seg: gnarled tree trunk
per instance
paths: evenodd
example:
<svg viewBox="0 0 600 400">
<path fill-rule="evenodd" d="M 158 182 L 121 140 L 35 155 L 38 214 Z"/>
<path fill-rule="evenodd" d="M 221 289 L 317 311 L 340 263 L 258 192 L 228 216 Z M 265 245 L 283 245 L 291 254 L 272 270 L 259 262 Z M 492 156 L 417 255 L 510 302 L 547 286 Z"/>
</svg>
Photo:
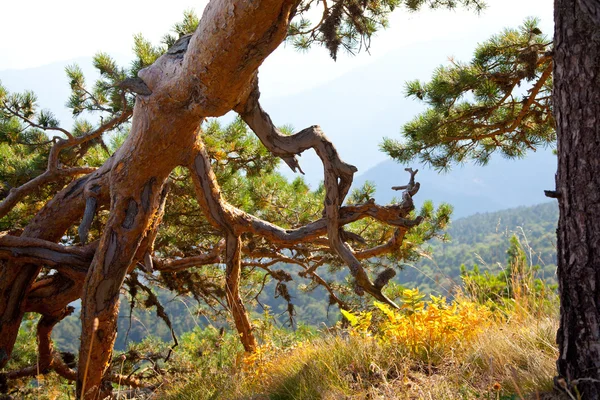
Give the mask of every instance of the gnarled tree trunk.
<svg viewBox="0 0 600 400">
<path fill-rule="evenodd" d="M 3 233 L 0 237 L 0 260 L 12 260 L 0 269 L 0 368 L 10 356 L 23 313 L 28 310 L 40 313 L 50 322 L 41 325 L 43 337 L 48 338 L 56 317 L 73 300 L 82 297 L 82 331 L 78 371 L 73 371 L 54 357 L 48 339 L 40 350 L 48 370 L 53 369 L 69 379 L 77 379 L 77 396 L 93 399 L 109 396 L 111 387 L 102 384 L 116 378 L 107 372 L 115 339 L 120 290 L 127 275 L 138 261 L 143 260 L 147 270 L 157 269 L 171 271 L 221 260 L 219 254 L 225 246 L 225 292 L 227 303 L 246 350 L 256 349 L 252 326 L 239 293 L 242 266 L 243 234 L 257 235 L 282 248 L 315 241 L 325 244 L 350 267 L 358 294 L 365 292 L 393 306 L 382 290 L 395 273 L 388 268 L 372 282 L 359 260 L 392 251 L 400 246 L 407 230 L 421 222 L 422 218 L 410 219 L 410 212 L 415 208 L 411 197 L 420 189 L 414 178 L 416 171 L 409 170 L 411 177 L 400 203 L 382 207 L 372 201 L 359 205 L 342 206 L 357 168 L 342 161 L 335 148 L 317 125 L 288 136 L 280 133 L 259 103 L 257 68 L 283 40 L 297 0 L 213 0 L 207 7 L 195 33 L 183 37 L 152 65 L 140 72 L 130 134 L 117 152 L 100 168 L 94 171 L 78 169 L 68 173 L 88 175 L 71 183 L 41 210 L 20 237 Z M 250 127 L 269 151 L 282 159 L 294 170 L 299 169 L 297 155 L 310 148 L 314 149 L 324 164 L 326 193 L 323 217 L 300 227 L 285 229 L 234 207 L 223 198 L 202 139 L 201 123 L 205 118 L 222 115 L 234 109 Z M 197 200 L 207 219 L 225 238 L 209 254 L 176 261 L 152 261 L 152 248 L 164 210 L 167 178 L 178 165 L 188 168 L 195 188 Z M 389 242 L 356 253 L 345 241 L 350 235 L 342 226 L 364 218 L 371 218 L 397 228 Z M 89 230 L 98 209 L 109 205 L 110 213 L 100 240 L 86 245 Z M 70 226 L 79 222 L 80 246 L 60 246 L 55 243 Z M 87 140 L 133 115 L 126 106 L 120 115 L 89 134 Z M 0 217 L 34 184 L 26 187 L 0 206 Z M 56 269 L 59 273 L 35 282 L 42 266 Z M 306 270 L 327 288 L 337 303 L 342 303 L 314 270 Z M 69 144 L 80 143 L 85 139 L 71 137 Z"/>
<path fill-rule="evenodd" d="M 557 337 L 560 352 L 557 385 L 574 393 L 578 391 L 583 399 L 600 399 L 600 2 L 593 0 L 556 0 L 555 5 L 554 105 L 556 116 L 558 139 L 558 156 L 557 193 L 560 211 L 558 231 L 558 277 L 561 302 L 560 315 L 560 327 Z"/>
<path fill-rule="evenodd" d="M 108 367 L 115 338 L 120 288 L 143 236 L 160 204 L 159 194 L 170 172 L 178 165 L 191 165 L 195 156 L 198 127 L 204 117 L 222 115 L 232 109 L 246 93 L 259 65 L 281 42 L 285 36 L 290 11 L 294 2 L 282 0 L 247 2 L 223 0 L 211 2 L 206 8 L 198 29 L 191 37 L 185 37 L 154 64 L 139 74 L 152 93 L 138 97 L 134 111 L 131 133 L 115 156 L 110 174 L 111 213 L 87 277 L 83 298 L 82 321 L 83 328 L 79 359 L 77 391 L 84 393 L 86 398 L 97 398 L 101 390 L 102 377 Z M 233 261 L 238 260 L 233 251 Z"/>
</svg>

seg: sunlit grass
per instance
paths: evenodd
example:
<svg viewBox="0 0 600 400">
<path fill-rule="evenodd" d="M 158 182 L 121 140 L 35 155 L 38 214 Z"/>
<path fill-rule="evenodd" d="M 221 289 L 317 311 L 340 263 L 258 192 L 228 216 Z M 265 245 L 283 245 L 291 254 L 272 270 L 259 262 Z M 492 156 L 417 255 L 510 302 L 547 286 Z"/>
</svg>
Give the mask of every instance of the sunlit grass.
<svg viewBox="0 0 600 400">
<path fill-rule="evenodd" d="M 421 300 L 414 302 L 410 311 L 393 312 L 389 310 L 354 315 L 354 327 L 326 333 L 315 339 L 303 341 L 287 347 L 280 347 L 268 342 L 252 355 L 240 356 L 237 364 L 227 371 L 208 376 L 204 371 L 182 377 L 162 393 L 161 398 L 172 399 L 434 399 L 492 399 L 549 398 L 547 392 L 551 391 L 557 354 L 554 339 L 558 325 L 554 310 L 540 316 L 539 307 L 535 307 L 535 313 L 527 311 L 532 307 L 514 307 L 501 313 L 492 314 L 483 307 L 466 299 L 443 305 L 438 298 L 433 303 Z"/>
</svg>

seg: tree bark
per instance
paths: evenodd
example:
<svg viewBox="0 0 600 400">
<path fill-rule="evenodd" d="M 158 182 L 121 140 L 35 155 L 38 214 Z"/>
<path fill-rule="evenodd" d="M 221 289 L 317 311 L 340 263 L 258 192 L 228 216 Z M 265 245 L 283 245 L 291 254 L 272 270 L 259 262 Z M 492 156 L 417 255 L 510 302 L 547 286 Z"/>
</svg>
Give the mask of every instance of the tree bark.
<svg viewBox="0 0 600 400">
<path fill-rule="evenodd" d="M 116 332 L 120 289 L 142 240 L 152 226 L 153 218 L 161 206 L 162 188 L 173 168 L 181 163 L 182 157 L 193 147 L 196 123 L 189 118 L 189 112 L 169 113 L 160 112 L 158 102 L 138 100 L 135 107 L 131 133 L 115 157 L 115 165 L 110 174 L 111 212 L 84 285 L 82 312 L 82 339 L 80 344 L 77 392 L 84 391 L 89 398 L 96 398 L 99 393 L 101 381 L 110 361 Z M 178 138 L 175 132 L 188 133 L 187 138 Z"/>
<path fill-rule="evenodd" d="M 36 364 L 19 370 L 8 372 L 6 375 L 7 378 L 12 379 L 29 376 L 33 376 L 46 373 L 53 367 L 55 362 L 60 356 L 54 352 L 51 336 L 52 330 L 56 324 L 74 311 L 74 307 L 68 307 L 58 311 L 52 315 L 46 314 L 41 317 L 37 325 L 38 359 Z"/>
<path fill-rule="evenodd" d="M 234 320 L 235 325 L 245 350 L 252 353 L 256 348 L 257 344 L 254 336 L 252 332 L 252 326 L 239 292 L 241 276 L 241 238 L 232 234 L 228 234 L 226 241 L 226 299 Z"/>
<path fill-rule="evenodd" d="M 284 40 L 293 0 L 267 0 L 252 2 L 223 0 L 210 2 L 205 10 L 199 26 L 191 38 L 185 38 L 148 68 L 140 71 L 139 75 L 150 90 L 151 94 L 137 97 L 130 134 L 114 157 L 114 165 L 110 174 L 111 209 L 109 218 L 86 280 L 82 311 L 82 338 L 80 347 L 77 386 L 77 393 L 91 399 L 104 396 L 101 387 L 102 378 L 108 367 L 115 337 L 120 289 L 142 239 L 151 225 L 153 216 L 159 208 L 161 189 L 170 172 L 178 165 L 190 165 L 195 155 L 195 146 L 198 127 L 204 117 L 222 115 L 232 109 L 245 95 L 259 65 Z"/>
<path fill-rule="evenodd" d="M 214 0 L 207 6 L 195 34 L 183 37 L 151 66 L 139 72 L 139 84 L 145 86 L 136 99 L 130 133 L 121 147 L 101 168 L 69 185 L 42 209 L 19 238 L 6 235 L 0 237 L 0 258 L 10 258 L 9 264 L 0 270 L 0 367 L 10 355 L 23 312 L 32 311 L 52 315 L 82 294 L 82 332 L 77 372 L 56 363 L 56 371 L 77 380 L 77 397 L 95 399 L 110 396 L 110 387 L 102 384 L 111 380 L 108 369 L 116 333 L 120 288 L 137 261 L 144 260 L 145 269 L 178 269 L 199 262 L 219 261 L 219 250 L 226 246 L 226 299 L 246 351 L 257 348 L 251 325 L 239 292 L 241 273 L 242 234 L 251 233 L 283 245 L 309 241 L 329 242 L 331 248 L 350 268 L 359 293 L 366 292 L 394 306 L 381 290 L 394 273 L 387 270 L 372 282 L 359 260 L 399 246 L 407 229 L 420 223 L 420 219 L 410 220 L 408 215 L 414 207 L 411 196 L 419 189 L 411 170 L 411 180 L 400 204 L 382 207 L 373 203 L 342 207 L 356 169 L 341 160 L 335 148 L 317 125 L 290 136 L 282 135 L 258 102 L 257 70 L 263 61 L 285 38 L 292 8 L 298 4 L 298 0 L 261 0 L 250 2 L 235 0 Z M 271 152 L 280 157 L 293 169 L 300 169 L 295 156 L 310 148 L 314 148 L 324 164 L 326 193 L 324 218 L 299 228 L 284 229 L 233 207 L 223 198 L 201 137 L 200 123 L 207 117 L 222 115 L 231 110 L 237 111 Z M 209 256 L 154 264 L 151 253 L 165 203 L 165 183 L 176 166 L 189 167 L 200 206 L 209 222 L 227 238 Z M 345 243 L 350 236 L 342 226 L 368 216 L 399 228 L 387 244 L 357 253 Z M 110 202 L 110 212 L 100 240 L 75 250 L 54 244 L 68 228 L 79 221 L 79 240 L 84 246 L 97 210 Z M 60 273 L 35 282 L 42 265 L 57 269 Z M 85 265 L 93 251 L 92 264 Z"/>
<path fill-rule="evenodd" d="M 559 376 L 556 381 L 557 385 L 584 399 L 600 399 L 600 172 L 600 19 L 600 2 L 591 0 L 555 0 L 554 106 L 557 126 L 558 144 L 558 170 L 556 181 L 560 213 L 558 228 L 558 278 L 561 303 L 560 312 L 560 326 L 557 336 L 560 354 L 557 366 Z"/>
<path fill-rule="evenodd" d="M 83 213 L 85 205 L 84 192 L 91 187 L 101 188 L 106 185 L 106 177 L 111 165 L 111 159 L 106 164 L 91 174 L 74 181 L 59 193 L 39 211 L 23 232 L 22 237 L 35 238 L 57 242 L 67 229 L 78 221 Z M 4 367 L 10 357 L 22 318 L 25 311 L 24 302 L 34 281 L 41 269 L 39 264 L 25 264 L 7 261 L 0 261 L 0 368 Z M 103 195 L 101 190 L 99 196 Z"/>
</svg>

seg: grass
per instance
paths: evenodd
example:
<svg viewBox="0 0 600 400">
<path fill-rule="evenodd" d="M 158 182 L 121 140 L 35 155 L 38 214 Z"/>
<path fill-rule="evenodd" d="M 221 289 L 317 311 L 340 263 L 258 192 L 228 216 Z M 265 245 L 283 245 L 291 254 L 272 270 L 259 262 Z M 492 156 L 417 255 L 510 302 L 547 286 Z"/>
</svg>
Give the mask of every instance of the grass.
<svg viewBox="0 0 600 400">
<path fill-rule="evenodd" d="M 184 333 L 169 363 L 157 362 L 162 374 L 154 375 L 150 383 L 162 382 L 151 398 L 173 400 L 209 400 L 410 399 L 444 400 L 465 399 L 507 400 L 512 399 L 575 399 L 553 392 L 553 380 L 558 352 L 554 341 L 558 325 L 558 301 L 556 292 L 542 281 L 534 279 L 535 269 L 527 265 L 515 242 L 514 256 L 507 269 L 495 275 L 474 270 L 463 272 L 464 288 L 451 301 L 431 295 L 429 301 L 417 290 L 404 290 L 400 300 L 403 309 L 396 311 L 376 302 L 371 309 L 358 312 L 343 311 L 347 324 L 317 333 L 313 328 L 301 327 L 294 332 L 277 329 L 268 313 L 255 324 L 255 333 L 262 344 L 255 353 L 245 354 L 236 335 L 211 327 Z M 70 398 L 64 384 L 50 379 L 21 392 L 32 398 Z M 132 345 L 128 353 L 144 354 L 161 351 L 167 344 L 149 338 L 143 342 Z M 30 338 L 22 337 L 21 361 L 36 356 Z M 126 365 L 125 374 L 134 373 L 139 364 Z"/>
<path fill-rule="evenodd" d="M 255 354 L 242 357 L 228 369 L 213 372 L 199 371 L 191 375 L 180 376 L 160 393 L 159 398 L 172 400 L 195 399 L 251 399 L 255 400 L 328 399 L 513 399 L 540 399 L 561 398 L 551 394 L 557 354 L 555 335 L 558 327 L 555 313 L 534 314 L 521 307 L 515 307 L 501 317 L 488 316 L 485 328 L 475 335 L 464 335 L 465 340 L 457 339 L 443 347 L 444 352 L 433 357 L 423 357 L 423 353 L 385 336 L 385 321 L 366 330 L 357 325 L 361 329 L 338 330 L 333 333 L 324 333 L 315 339 L 302 341 L 286 346 L 278 346 L 269 341 Z M 419 332 L 426 337 L 431 337 L 429 332 Z"/>
<path fill-rule="evenodd" d="M 438 313 L 429 301 L 404 301 L 411 306 L 391 316 L 376 307 L 367 312 L 352 314 L 355 318 L 355 327 L 318 332 L 305 328 L 286 333 L 260 321 L 256 325 L 262 345 L 256 353 L 245 355 L 236 336 L 213 329 L 196 330 L 183 336 L 171 362 L 162 384 L 152 398 L 174 400 L 200 400 L 377 399 L 503 399 L 560 399 L 552 391 L 557 351 L 554 343 L 557 324 L 556 306 L 534 304 L 521 298 L 504 303 L 503 309 L 492 312 L 464 313 L 483 305 L 470 303 L 454 308 L 452 302 L 443 305 L 438 299 L 437 307 L 446 310 L 445 314 Z M 73 399 L 70 389 L 50 375 L 42 383 L 22 392 L 23 397 L 39 399 Z M 143 353 L 149 349 L 157 350 L 161 345 L 149 339 L 147 343 L 136 344 L 134 350 Z M 407 331 L 406 324 L 415 328 Z M 436 330 L 445 334 L 432 334 Z M 418 297 L 413 290 L 413 300 Z"/>
</svg>

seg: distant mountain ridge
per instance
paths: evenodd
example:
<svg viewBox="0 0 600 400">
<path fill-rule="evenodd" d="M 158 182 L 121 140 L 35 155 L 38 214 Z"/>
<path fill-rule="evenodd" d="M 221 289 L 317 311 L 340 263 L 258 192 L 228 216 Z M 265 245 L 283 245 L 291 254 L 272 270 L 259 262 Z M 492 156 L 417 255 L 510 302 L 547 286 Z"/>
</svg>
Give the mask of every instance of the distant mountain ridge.
<svg viewBox="0 0 600 400">
<path fill-rule="evenodd" d="M 479 166 L 471 164 L 456 167 L 447 173 L 440 173 L 419 165 L 410 165 L 414 168 L 420 168 L 416 177 L 422 186 L 414 198 L 417 208 L 426 200 L 432 200 L 436 206 L 443 202 L 452 205 L 454 209 L 452 219 L 456 219 L 479 213 L 495 211 L 522 206 L 529 206 L 548 201 L 543 191 L 554 188 L 554 176 L 556 169 L 556 158 L 548 148 L 531 153 L 521 160 L 509 160 L 494 156 L 487 166 Z M 404 166 L 388 159 L 355 178 L 354 187 L 361 187 L 367 180 L 376 183 L 375 199 L 382 204 L 389 203 L 393 197 L 399 197 L 399 193 L 392 190 L 392 186 L 404 185 L 409 177 Z"/>
<path fill-rule="evenodd" d="M 518 237 L 531 265 L 540 265 L 539 277 L 551 281 L 555 281 L 556 257 L 556 231 L 558 219 L 558 204 L 554 201 L 527 207 L 520 207 L 488 213 L 480 213 L 452 221 L 447 233 L 451 237 L 447 243 L 435 239 L 429 243 L 431 257 L 424 257 L 413 265 L 406 265 L 397 278 L 398 283 L 408 287 L 417 287 L 426 291 L 443 293 L 460 283 L 460 267 L 463 263 L 468 269 L 477 263 L 482 269 L 497 273 L 506 265 L 507 257 L 506 252 L 509 246 L 509 240 L 514 234 Z"/>
</svg>

